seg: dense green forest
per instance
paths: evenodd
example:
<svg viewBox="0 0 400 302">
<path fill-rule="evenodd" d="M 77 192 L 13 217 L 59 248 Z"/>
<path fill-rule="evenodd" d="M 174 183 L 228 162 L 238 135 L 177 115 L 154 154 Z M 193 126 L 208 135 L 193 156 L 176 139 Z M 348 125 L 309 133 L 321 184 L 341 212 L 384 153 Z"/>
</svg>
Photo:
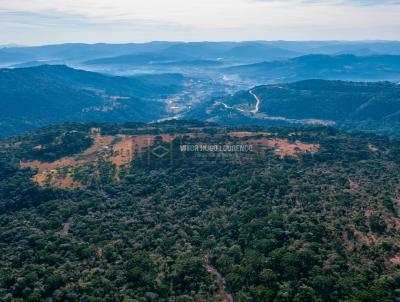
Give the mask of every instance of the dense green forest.
<svg viewBox="0 0 400 302">
<path fill-rule="evenodd" d="M 220 127 L 216 125 L 182 121 L 149 125 L 141 124 L 111 125 L 67 125 L 50 127 L 0 142 L 0 301 L 223 301 L 216 278 L 205 269 L 206 256 L 226 280 L 227 289 L 236 301 L 317 301 L 388 302 L 400 299 L 400 142 L 366 134 L 346 134 L 330 128 L 280 128 L 263 130 L 259 127 Z M 91 131 L 95 127 L 101 129 L 102 135 L 181 134 L 180 138 L 167 143 L 158 138 L 156 143 L 171 151 L 172 156 L 159 157 L 149 150 L 136 157 L 117 177 L 104 177 L 118 170 L 98 158 L 99 173 L 92 176 L 102 181 L 91 182 L 86 189 L 68 190 L 39 186 L 31 180 L 36 170 L 20 168 L 19 162 L 36 160 L 50 162 L 78 153 L 92 146 L 94 141 Z M 294 156 L 280 156 L 270 148 L 261 148 L 261 154 L 239 154 L 239 160 L 227 159 L 199 163 L 196 152 L 182 153 L 181 144 L 210 143 L 243 143 L 245 138 L 237 137 L 234 141 L 225 134 L 231 131 L 253 132 L 255 137 L 265 130 L 275 139 L 319 145 L 316 153 L 298 153 Z M 185 136 L 185 132 L 207 134 L 201 138 Z"/>
</svg>

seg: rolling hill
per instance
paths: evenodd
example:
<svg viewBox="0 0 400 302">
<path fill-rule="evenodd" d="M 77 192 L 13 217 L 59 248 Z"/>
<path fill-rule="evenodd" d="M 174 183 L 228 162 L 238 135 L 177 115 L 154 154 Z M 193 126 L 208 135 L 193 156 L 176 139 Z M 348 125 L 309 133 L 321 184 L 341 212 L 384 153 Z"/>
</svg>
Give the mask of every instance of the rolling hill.
<svg viewBox="0 0 400 302">
<path fill-rule="evenodd" d="M 99 58 L 83 62 L 84 65 L 91 65 L 102 66 L 106 65 L 125 66 L 125 67 L 153 65 L 159 63 L 163 65 L 167 64 L 173 67 L 188 66 L 190 62 L 215 62 L 214 64 L 220 64 L 224 63 L 231 64 L 234 62 L 246 63 L 251 62 L 253 63 L 268 60 L 292 58 L 300 55 L 301 53 L 275 47 L 269 46 L 260 42 L 247 42 L 237 43 L 229 42 L 225 43 L 219 42 L 195 42 L 191 43 L 179 43 L 158 51 L 139 54 L 135 53 L 112 57 Z M 209 65 L 202 65 L 209 68 Z"/>
<path fill-rule="evenodd" d="M 0 64 L 12 63 L 25 61 L 30 59 L 30 56 L 22 54 L 17 53 L 13 53 L 12 51 L 5 49 L 0 49 Z"/>
<path fill-rule="evenodd" d="M 280 84 L 260 86 L 250 90 L 237 93 L 230 97 L 213 100 L 206 104 L 202 104 L 192 110 L 186 117 L 191 118 L 197 118 L 227 124 L 241 124 L 245 123 L 269 125 L 286 125 L 290 124 L 311 125 L 330 125 L 349 130 L 366 131 L 400 137 L 400 86 L 389 82 L 379 82 L 375 83 L 316 80 L 307 80 L 288 84 Z"/>
<path fill-rule="evenodd" d="M 178 121 L 159 124 L 130 124 L 118 125 L 98 124 L 53 126 L 0 142 L 0 300 L 41 301 L 194 301 L 325 301 L 395 301 L 399 299 L 400 275 L 400 184 L 400 143 L 383 137 L 345 133 L 327 128 L 311 129 L 293 128 L 267 129 L 259 127 L 221 127 L 207 123 Z M 234 146 L 252 146 L 247 152 L 231 151 Z M 199 150 L 207 145 L 213 148 L 213 152 Z M 214 146 L 229 147 L 222 152 Z"/>
<path fill-rule="evenodd" d="M 376 41 L 378 42 L 370 41 L 361 41 L 359 42 L 334 42 L 314 47 L 308 50 L 309 53 L 320 54 L 329 54 L 331 55 L 343 53 L 344 54 L 352 54 L 363 53 L 369 55 L 373 53 L 376 54 L 400 55 L 400 41 Z"/>
<path fill-rule="evenodd" d="M 164 107 L 160 100 L 179 91 L 184 77 L 177 75 L 160 75 L 129 78 L 125 77 L 114 77 L 70 68 L 66 66 L 50 65 L 37 66 L 39 67 L 10 69 L 0 69 L 0 105 L 2 109 L 0 113 L 0 136 L 9 135 L 37 127 L 56 123 L 80 121 L 150 121 L 164 115 Z"/>
<path fill-rule="evenodd" d="M 144 53 L 140 54 L 135 54 L 118 56 L 116 57 L 102 58 L 91 60 L 84 62 L 84 64 L 93 65 L 113 65 L 134 66 L 139 66 L 144 65 L 151 64 L 155 62 L 160 62 L 171 61 L 171 58 L 165 56 L 149 53 Z"/>
<path fill-rule="evenodd" d="M 259 63 L 247 65 L 231 67 L 224 70 L 225 72 L 267 83 L 288 82 L 310 79 L 327 79 L 342 80 L 365 81 L 380 81 L 385 80 L 396 81 L 400 81 L 400 56 L 383 55 L 367 56 L 341 55 L 334 56 L 328 55 L 308 55 L 285 60 Z"/>
<path fill-rule="evenodd" d="M 96 43 L 98 44 L 70 43 L 53 45 L 49 45 L 25 47 L 11 47 L 3 49 L 15 54 L 29 56 L 33 60 L 55 60 L 66 61 L 70 60 L 77 61 L 93 59 L 108 56 L 115 56 L 127 54 L 136 54 L 148 52 L 157 52 L 176 44 L 173 42 L 151 42 L 149 43 L 138 43 L 116 44 Z"/>
<path fill-rule="evenodd" d="M 256 62 L 276 60 L 296 57 L 301 55 L 301 53 L 288 50 L 281 48 L 270 46 L 259 42 L 250 43 L 244 43 L 225 52 L 220 55 L 226 60 L 243 61 L 251 61 Z"/>
</svg>

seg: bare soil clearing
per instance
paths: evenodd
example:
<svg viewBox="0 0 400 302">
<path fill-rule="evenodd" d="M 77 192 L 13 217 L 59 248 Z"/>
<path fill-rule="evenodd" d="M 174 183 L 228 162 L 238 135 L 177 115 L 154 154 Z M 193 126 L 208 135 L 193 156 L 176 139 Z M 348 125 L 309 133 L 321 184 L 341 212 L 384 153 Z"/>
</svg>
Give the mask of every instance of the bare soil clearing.
<svg viewBox="0 0 400 302">
<path fill-rule="evenodd" d="M 70 227 L 73 221 L 73 218 L 71 217 L 66 221 L 68 222 L 64 223 L 62 229 L 60 231 L 60 235 L 67 235 L 69 233 Z"/>
<path fill-rule="evenodd" d="M 318 152 L 320 145 L 316 144 L 307 144 L 297 140 L 293 144 L 287 140 L 279 139 L 274 139 L 263 138 L 259 139 L 251 139 L 247 141 L 262 147 L 267 147 L 273 149 L 275 153 L 281 158 L 288 156 L 297 159 L 299 153 L 310 153 L 312 154 Z"/>
<path fill-rule="evenodd" d="M 37 169 L 37 174 L 32 178 L 39 186 L 43 187 L 47 186 L 64 189 L 83 189 L 87 186 L 78 181 L 75 176 L 76 171 L 87 165 L 94 167 L 98 164 L 99 160 L 108 162 L 115 167 L 115 179 L 119 181 L 119 175 L 122 168 L 130 165 L 136 156 L 141 156 L 144 150 L 154 145 L 158 139 L 166 143 L 172 142 L 174 139 L 186 137 L 204 139 L 211 137 L 208 133 L 185 133 L 174 135 L 169 134 L 151 135 L 126 135 L 122 134 L 102 136 L 98 131 L 92 131 L 93 142 L 94 141 L 93 145 L 84 151 L 76 155 L 62 158 L 52 162 L 42 162 L 37 160 L 19 163 L 21 168 L 26 168 Z M 224 137 L 228 136 L 235 140 L 240 139 L 241 143 L 252 144 L 255 150 L 270 149 L 281 158 L 288 156 L 298 160 L 298 153 L 317 153 L 320 147 L 318 144 L 309 144 L 296 140 L 294 143 L 284 139 L 270 138 L 271 134 L 267 132 L 230 132 L 226 134 L 217 134 L 213 137 Z"/>
<path fill-rule="evenodd" d="M 210 262 L 210 258 L 208 255 L 204 257 L 204 266 L 206 269 L 208 273 L 212 274 L 215 278 L 219 288 L 219 292 L 224 302 L 234 302 L 234 299 L 232 295 L 228 290 L 227 287 L 226 280 L 222 275 Z"/>
</svg>

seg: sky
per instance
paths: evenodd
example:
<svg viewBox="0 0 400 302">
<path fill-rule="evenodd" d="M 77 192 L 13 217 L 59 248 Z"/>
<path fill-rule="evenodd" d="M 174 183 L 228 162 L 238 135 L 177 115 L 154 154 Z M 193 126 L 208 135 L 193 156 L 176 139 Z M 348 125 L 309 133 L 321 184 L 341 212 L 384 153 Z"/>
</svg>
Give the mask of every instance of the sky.
<svg viewBox="0 0 400 302">
<path fill-rule="evenodd" d="M 400 40 L 400 0 L 286 0 L 282 1 L 272 0 L 92 0 L 0 0 L 0 45 L 12 44 L 27 45 L 55 44 L 69 42 L 82 42 L 89 43 L 104 42 L 113 43 L 142 42 L 158 40 L 181 41 L 232 41 L 255 40 Z"/>
</svg>

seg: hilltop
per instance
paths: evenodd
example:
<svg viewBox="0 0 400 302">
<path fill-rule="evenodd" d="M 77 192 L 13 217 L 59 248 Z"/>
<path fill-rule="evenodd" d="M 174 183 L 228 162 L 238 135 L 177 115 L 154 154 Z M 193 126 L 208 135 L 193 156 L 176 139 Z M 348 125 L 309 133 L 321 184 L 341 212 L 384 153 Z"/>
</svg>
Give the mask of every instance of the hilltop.
<svg viewBox="0 0 400 302">
<path fill-rule="evenodd" d="M 344 301 L 396 301 L 400 284 L 400 219 L 399 215 L 400 143 L 383 137 L 361 134 L 347 134 L 331 128 L 266 128 L 250 126 L 221 127 L 210 123 L 176 121 L 154 124 L 75 124 L 48 127 L 0 142 L 0 299 L 75 301 L 79 299 L 120 301 L 126 299 L 149 301 L 229 301 L 230 297 L 238 301 Z M 232 152 L 231 146 L 254 146 L 255 148 Z M 215 146 L 212 153 L 202 146 Z"/>
</svg>

